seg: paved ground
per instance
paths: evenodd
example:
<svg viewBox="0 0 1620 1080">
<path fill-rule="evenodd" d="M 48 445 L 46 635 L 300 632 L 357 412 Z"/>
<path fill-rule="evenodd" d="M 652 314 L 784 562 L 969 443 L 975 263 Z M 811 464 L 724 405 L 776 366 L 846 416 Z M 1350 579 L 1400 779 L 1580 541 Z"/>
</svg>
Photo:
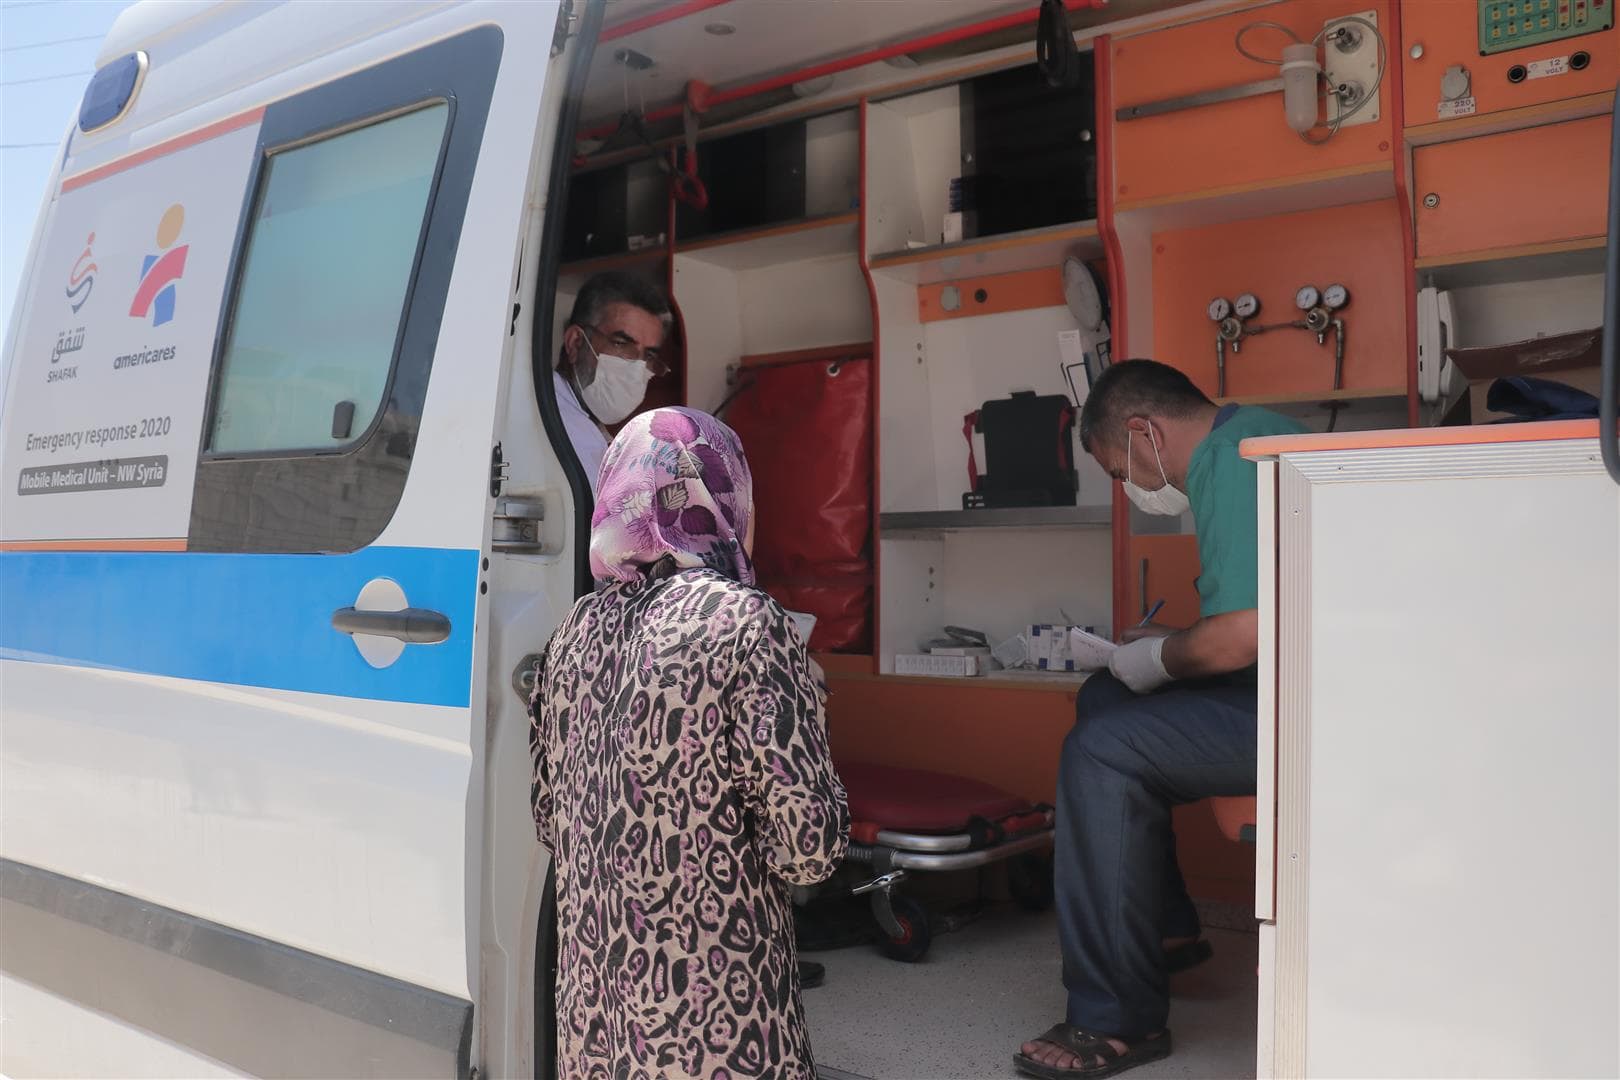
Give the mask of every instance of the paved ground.
<svg viewBox="0 0 1620 1080">
<path fill-rule="evenodd" d="M 1043 1031 L 1062 1016 L 1063 1002 L 1054 918 L 1049 914 L 1031 916 L 1009 906 L 995 910 L 958 931 L 938 938 L 924 962 L 911 965 L 893 962 L 867 946 L 812 954 L 829 969 L 825 986 L 805 993 L 814 1052 L 826 1080 L 991 1080 L 1018 1076 L 1010 1059 L 1022 1041 Z M 1175 979 L 1171 1024 L 1176 1050 L 1169 1058 L 1128 1072 L 1132 1080 L 1175 1078 L 1247 1078 L 1255 1076 L 1256 935 L 1210 929 L 1215 959 Z"/>
</svg>

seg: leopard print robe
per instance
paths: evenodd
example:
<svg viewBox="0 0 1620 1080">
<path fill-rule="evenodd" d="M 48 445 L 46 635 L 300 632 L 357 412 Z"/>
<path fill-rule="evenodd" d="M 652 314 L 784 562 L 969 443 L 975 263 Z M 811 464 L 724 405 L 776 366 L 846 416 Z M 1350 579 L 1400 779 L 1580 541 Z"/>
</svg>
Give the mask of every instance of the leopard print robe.
<svg viewBox="0 0 1620 1080">
<path fill-rule="evenodd" d="M 783 609 L 766 594 L 709 570 L 693 570 L 652 582 L 614 583 L 579 601 L 548 646 L 532 704 L 533 807 L 540 841 L 554 854 L 559 919 L 558 1068 L 561 1078 L 746 1077 L 812 1078 L 815 1074 L 800 998 L 789 887 L 825 881 L 845 854 L 849 824 L 845 794 L 829 757 L 823 703 L 807 654 Z"/>
</svg>

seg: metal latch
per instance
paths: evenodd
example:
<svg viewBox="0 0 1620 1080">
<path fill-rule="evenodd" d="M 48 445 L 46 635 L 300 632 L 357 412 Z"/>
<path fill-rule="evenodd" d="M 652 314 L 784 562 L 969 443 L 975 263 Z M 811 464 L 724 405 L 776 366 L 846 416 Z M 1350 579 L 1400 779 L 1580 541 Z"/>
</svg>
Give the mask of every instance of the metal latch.
<svg viewBox="0 0 1620 1080">
<path fill-rule="evenodd" d="M 543 550 L 541 524 L 545 518 L 544 502 L 536 498 L 505 497 L 497 499 L 492 534 L 492 546 L 495 550 L 513 552 L 539 552 Z"/>
<path fill-rule="evenodd" d="M 572 0 L 564 0 L 559 6 L 549 55 L 554 58 L 562 54 L 565 49 L 567 40 L 572 34 L 571 28 L 577 17 L 573 9 Z"/>
<path fill-rule="evenodd" d="M 532 653 L 526 655 L 520 660 L 513 673 L 512 680 L 513 691 L 526 708 L 537 683 L 542 654 Z"/>
</svg>

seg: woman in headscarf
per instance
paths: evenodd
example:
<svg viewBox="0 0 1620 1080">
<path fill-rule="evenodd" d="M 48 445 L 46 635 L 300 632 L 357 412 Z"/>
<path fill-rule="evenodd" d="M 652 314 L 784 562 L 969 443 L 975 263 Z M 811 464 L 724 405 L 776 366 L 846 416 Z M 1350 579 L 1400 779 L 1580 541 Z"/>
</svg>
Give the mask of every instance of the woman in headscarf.
<svg viewBox="0 0 1620 1080">
<path fill-rule="evenodd" d="M 827 746 L 822 695 L 803 644 L 783 608 L 754 585 L 752 480 L 737 436 L 719 420 L 695 410 L 666 407 L 629 420 L 604 457 L 589 549 L 597 590 L 577 603 L 546 648 L 532 702 L 533 809 L 541 842 L 553 852 L 558 893 L 558 1068 L 560 1077 L 805 1077 L 815 1076 L 800 998 L 789 889 L 830 877 L 847 848 L 848 807 Z"/>
</svg>

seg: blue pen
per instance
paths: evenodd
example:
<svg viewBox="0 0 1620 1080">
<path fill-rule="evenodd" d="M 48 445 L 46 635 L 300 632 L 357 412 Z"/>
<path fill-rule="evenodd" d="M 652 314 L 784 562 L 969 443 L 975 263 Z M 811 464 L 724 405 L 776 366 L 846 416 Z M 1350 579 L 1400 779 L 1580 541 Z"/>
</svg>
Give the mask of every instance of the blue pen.
<svg viewBox="0 0 1620 1080">
<path fill-rule="evenodd" d="M 1165 599 L 1160 599 L 1151 608 L 1138 626 L 1146 626 L 1150 624 L 1153 619 L 1163 607 L 1165 603 Z"/>
</svg>

